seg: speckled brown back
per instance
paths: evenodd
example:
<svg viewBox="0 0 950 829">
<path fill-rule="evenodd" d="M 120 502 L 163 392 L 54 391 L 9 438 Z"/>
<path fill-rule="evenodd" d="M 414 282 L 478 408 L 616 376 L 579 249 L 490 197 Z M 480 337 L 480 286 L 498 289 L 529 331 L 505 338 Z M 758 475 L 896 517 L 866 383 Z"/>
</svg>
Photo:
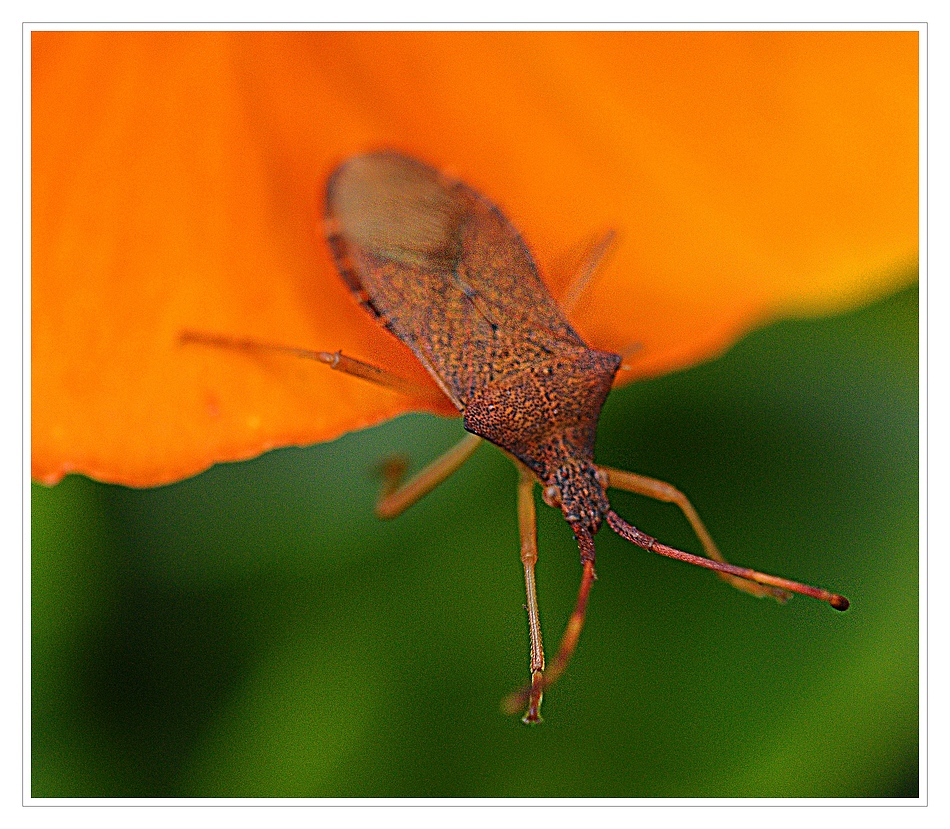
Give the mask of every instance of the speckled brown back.
<svg viewBox="0 0 950 829">
<path fill-rule="evenodd" d="M 342 275 L 363 305 L 410 347 L 466 418 L 466 428 L 506 448 L 534 469 L 551 466 L 552 457 L 542 461 L 537 455 L 569 451 L 591 458 L 597 418 L 621 358 L 589 348 L 569 324 L 543 282 L 522 238 L 497 208 L 465 184 L 446 177 L 417 160 L 394 153 L 379 153 L 354 157 L 337 168 L 328 181 L 326 209 L 328 241 Z M 560 449 L 547 440 L 554 431 L 562 437 Z"/>
</svg>

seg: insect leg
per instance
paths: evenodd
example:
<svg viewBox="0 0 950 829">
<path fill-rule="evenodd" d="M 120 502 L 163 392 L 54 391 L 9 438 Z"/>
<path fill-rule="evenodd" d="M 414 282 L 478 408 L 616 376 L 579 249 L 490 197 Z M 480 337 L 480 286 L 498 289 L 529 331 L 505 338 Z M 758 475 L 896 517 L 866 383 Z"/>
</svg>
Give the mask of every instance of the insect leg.
<svg viewBox="0 0 950 829">
<path fill-rule="evenodd" d="M 590 590 L 596 577 L 593 556 L 593 540 L 589 535 L 584 541 L 578 540 L 589 547 L 588 554 L 592 557 L 586 557 L 582 551 L 583 572 L 574 611 L 569 620 L 556 655 L 550 666 L 537 683 L 533 681 L 531 685 L 514 692 L 502 701 L 502 710 L 508 714 L 515 714 L 545 689 L 555 683 L 565 671 L 577 646 L 584 623 Z M 524 721 L 529 722 L 526 713 Z"/>
<path fill-rule="evenodd" d="M 404 394 L 421 399 L 442 402 L 445 395 L 437 389 L 414 382 L 387 370 L 345 355 L 340 352 L 328 352 L 312 350 L 277 344 L 266 343 L 248 339 L 190 331 L 183 331 L 178 338 L 182 344 L 198 344 L 250 352 L 275 352 L 320 362 L 334 369 L 369 381 Z"/>
<path fill-rule="evenodd" d="M 581 266 L 573 278 L 568 288 L 559 304 L 565 315 L 569 316 L 574 307 L 589 285 L 597 269 L 602 265 L 617 239 L 615 230 L 609 230 L 604 236 L 595 243 L 587 253 Z"/>
<path fill-rule="evenodd" d="M 533 492 L 535 481 L 534 475 L 521 463 L 517 463 L 519 471 L 518 498 L 518 512 L 521 546 L 521 559 L 524 570 L 526 593 L 526 606 L 529 624 L 531 685 L 527 703 L 528 708 L 522 719 L 527 724 L 541 722 L 540 709 L 543 692 L 544 655 L 537 599 L 535 575 L 535 566 L 538 557 L 537 548 L 536 513 Z"/>
<path fill-rule="evenodd" d="M 597 468 L 607 475 L 608 486 L 635 493 L 678 506 L 689 522 L 709 558 L 722 563 L 728 563 L 719 550 L 695 509 L 683 493 L 668 483 L 631 472 L 604 467 Z M 763 585 L 726 573 L 718 573 L 722 579 L 738 589 L 758 597 L 769 596 L 781 602 L 787 601 L 791 597 L 788 592 L 779 588 Z"/>
<path fill-rule="evenodd" d="M 402 479 L 406 466 L 400 462 L 390 462 L 384 470 L 385 481 L 383 490 L 376 505 L 376 514 L 382 518 L 392 518 L 400 514 L 435 488 L 459 468 L 475 451 L 482 439 L 476 435 L 468 434 L 460 441 L 403 484 Z"/>
</svg>

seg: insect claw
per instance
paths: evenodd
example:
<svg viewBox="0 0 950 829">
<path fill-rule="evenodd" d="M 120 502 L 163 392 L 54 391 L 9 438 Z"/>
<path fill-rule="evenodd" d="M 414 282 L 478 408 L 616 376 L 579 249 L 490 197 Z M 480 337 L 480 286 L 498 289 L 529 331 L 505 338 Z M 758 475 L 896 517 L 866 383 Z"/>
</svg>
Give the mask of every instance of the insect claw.
<svg viewBox="0 0 950 829">
<path fill-rule="evenodd" d="M 533 672 L 531 685 L 529 690 L 528 699 L 528 708 L 522 718 L 522 722 L 528 725 L 540 724 L 543 720 L 540 714 L 540 708 L 543 695 L 544 681 L 543 672 L 539 670 Z"/>
</svg>

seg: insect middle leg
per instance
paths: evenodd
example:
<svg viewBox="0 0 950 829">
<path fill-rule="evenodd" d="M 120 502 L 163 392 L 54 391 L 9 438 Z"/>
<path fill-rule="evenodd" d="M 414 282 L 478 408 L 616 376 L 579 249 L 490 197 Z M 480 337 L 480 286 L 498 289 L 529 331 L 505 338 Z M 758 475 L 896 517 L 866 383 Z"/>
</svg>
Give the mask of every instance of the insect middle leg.
<svg viewBox="0 0 950 829">
<path fill-rule="evenodd" d="M 376 515 L 386 519 L 396 517 L 439 485 L 464 464 L 471 456 L 483 439 L 469 433 L 465 437 L 407 481 L 402 481 L 405 470 L 405 463 L 399 459 L 391 460 L 384 465 L 384 487 L 376 506 Z"/>
<path fill-rule="evenodd" d="M 331 368 L 417 398 L 444 401 L 444 392 L 414 382 L 392 372 L 341 353 L 318 351 L 242 338 L 191 331 L 181 332 L 179 339 L 182 344 L 196 344 L 249 352 L 270 352 L 318 361 Z M 403 484 L 402 480 L 406 464 L 393 460 L 384 467 L 384 488 L 376 507 L 377 514 L 384 518 L 395 517 L 437 486 L 461 466 L 471 455 L 481 441 L 479 437 L 469 434 L 453 447 Z"/>
<path fill-rule="evenodd" d="M 668 483 L 631 472 L 604 467 L 598 467 L 600 471 L 606 474 L 609 486 L 649 497 L 663 502 L 676 504 L 684 514 L 701 543 L 708 558 L 723 563 L 728 563 L 719 550 L 695 509 L 683 493 Z M 782 602 L 786 601 L 792 596 L 788 592 L 779 588 L 759 584 L 730 574 L 720 573 L 720 577 L 734 587 L 757 597 L 770 597 Z"/>
</svg>

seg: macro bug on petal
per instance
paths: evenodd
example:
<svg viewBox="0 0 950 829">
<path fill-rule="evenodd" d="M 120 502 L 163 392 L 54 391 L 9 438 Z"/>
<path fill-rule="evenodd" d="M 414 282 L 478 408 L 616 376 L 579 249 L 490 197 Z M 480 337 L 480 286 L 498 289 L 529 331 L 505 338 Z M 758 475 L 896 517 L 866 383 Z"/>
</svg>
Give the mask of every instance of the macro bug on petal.
<svg viewBox="0 0 950 829">
<path fill-rule="evenodd" d="M 567 313 L 603 255 L 608 240 L 595 248 L 560 305 L 548 290 L 522 237 L 499 209 L 471 187 L 414 158 L 392 151 L 354 156 L 337 167 L 328 178 L 325 196 L 325 234 L 338 271 L 358 301 L 383 327 L 406 344 L 460 414 L 469 436 L 406 482 L 402 465 L 390 464 L 377 511 L 383 518 L 395 517 L 455 472 L 485 439 L 509 455 L 519 470 L 517 505 L 529 632 L 529 682 L 502 702 L 506 712 L 524 711 L 524 722 L 539 722 L 543 692 L 563 674 L 578 643 L 595 574 L 595 535 L 605 524 L 620 536 L 646 550 L 713 570 L 734 586 L 749 593 L 785 601 L 793 592 L 811 596 L 843 611 L 848 599 L 823 589 L 727 563 L 687 498 L 669 483 L 596 464 L 593 454 L 599 416 L 623 358 L 587 345 L 571 325 Z M 580 553 L 581 575 L 577 599 L 554 660 L 545 661 L 536 593 L 535 485 L 541 485 L 543 502 L 560 511 L 573 532 Z M 705 557 L 666 546 L 627 522 L 612 509 L 606 491 L 614 487 L 677 504 L 701 542 Z M 187 332 L 184 341 L 247 349 L 275 349 L 321 361 L 333 368 L 423 399 L 434 392 L 385 369 L 345 355 Z"/>
</svg>

